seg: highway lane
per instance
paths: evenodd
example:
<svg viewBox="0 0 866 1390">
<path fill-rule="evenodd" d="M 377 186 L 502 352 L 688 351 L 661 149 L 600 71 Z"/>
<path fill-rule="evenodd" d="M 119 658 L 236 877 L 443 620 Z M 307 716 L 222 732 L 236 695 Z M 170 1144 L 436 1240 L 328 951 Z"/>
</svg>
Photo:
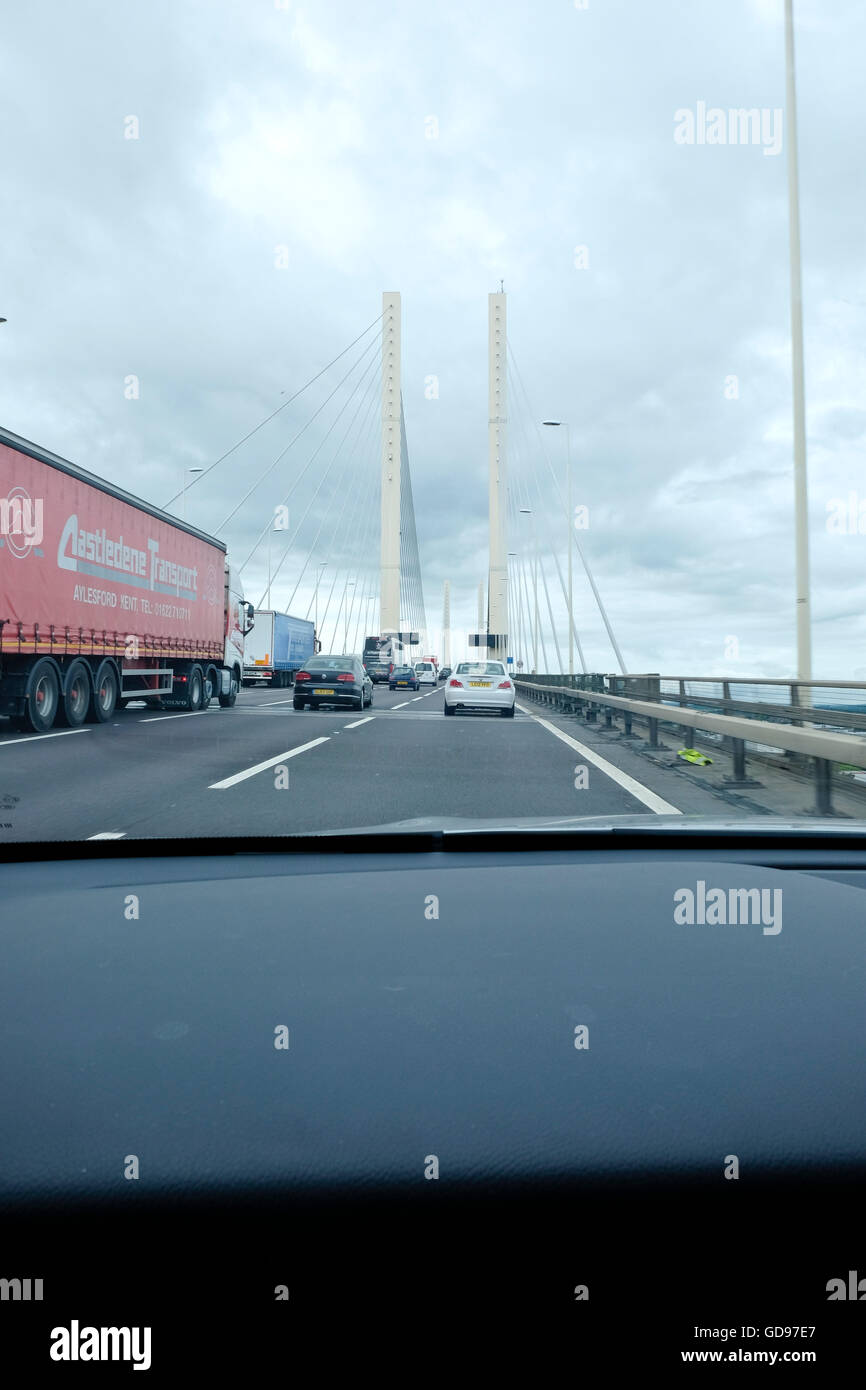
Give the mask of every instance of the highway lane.
<svg viewBox="0 0 866 1390">
<path fill-rule="evenodd" d="M 0 833 L 6 841 L 126 837 L 266 835 L 380 824 L 426 816 L 465 817 L 612 815 L 680 809 L 647 783 L 653 769 L 638 767 L 639 786 L 609 763 L 613 751 L 593 744 L 589 759 L 572 743 L 590 739 L 580 722 L 519 710 L 513 721 L 486 714 L 461 714 L 445 719 L 441 688 L 409 696 L 377 686 L 371 711 L 294 711 L 291 691 L 244 689 L 234 710 L 211 709 L 194 715 L 153 711 L 139 704 L 118 712 L 111 724 L 39 738 L 22 734 L 0 723 Z"/>
</svg>

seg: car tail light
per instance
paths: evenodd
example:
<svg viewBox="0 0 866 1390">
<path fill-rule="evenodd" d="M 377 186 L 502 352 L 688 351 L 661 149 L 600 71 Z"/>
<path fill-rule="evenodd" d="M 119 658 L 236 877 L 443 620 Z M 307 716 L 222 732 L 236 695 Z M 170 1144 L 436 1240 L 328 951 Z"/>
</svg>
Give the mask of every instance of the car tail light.
<svg viewBox="0 0 866 1390">
<path fill-rule="evenodd" d="M 305 671 L 301 671 L 297 673 L 295 678 L 296 682 L 301 681 L 307 681 L 311 680 L 310 674 Z"/>
<path fill-rule="evenodd" d="M 462 688 L 462 682 L 455 678 L 452 678 L 449 682 L 449 686 L 452 687 Z"/>
<path fill-rule="evenodd" d="M 355 678 L 354 674 L 350 673 L 344 673 L 337 676 L 337 680 L 341 682 L 354 682 Z"/>
<path fill-rule="evenodd" d="M 512 687 L 510 680 L 505 680 L 499 684 L 498 689 L 511 689 Z"/>
</svg>

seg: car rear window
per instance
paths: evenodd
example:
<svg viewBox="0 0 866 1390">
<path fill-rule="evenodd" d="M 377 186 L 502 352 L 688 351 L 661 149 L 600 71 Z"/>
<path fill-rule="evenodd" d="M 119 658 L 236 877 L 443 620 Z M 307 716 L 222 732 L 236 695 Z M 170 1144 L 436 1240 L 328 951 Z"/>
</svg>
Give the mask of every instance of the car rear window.
<svg viewBox="0 0 866 1390">
<path fill-rule="evenodd" d="M 470 663 L 460 663 L 456 669 L 456 674 L 473 676 L 477 675 L 484 676 L 505 675 L 505 668 L 500 662 L 486 662 Z"/>
<path fill-rule="evenodd" d="M 317 657 L 312 661 L 307 663 L 307 669 L 314 672 L 318 670 L 332 670 L 350 672 L 356 670 L 355 663 L 352 658 L 332 656 Z"/>
</svg>

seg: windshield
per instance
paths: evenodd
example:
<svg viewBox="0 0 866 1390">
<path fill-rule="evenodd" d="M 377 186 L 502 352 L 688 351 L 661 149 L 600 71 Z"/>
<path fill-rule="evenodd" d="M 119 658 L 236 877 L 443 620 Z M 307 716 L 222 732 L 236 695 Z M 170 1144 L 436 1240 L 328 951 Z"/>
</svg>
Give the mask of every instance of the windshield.
<svg viewBox="0 0 866 1390">
<path fill-rule="evenodd" d="M 866 825 L 866 479 L 863 467 L 864 310 L 859 165 L 866 8 L 854 0 L 731 0 L 725 5 L 566 0 L 558 5 L 401 4 L 398 13 L 349 2 L 211 0 L 194 24 L 189 5 L 70 5 L 6 7 L 4 93 L 15 119 L 4 122 L 0 417 L 0 831 L 7 842 L 272 835 L 449 820 L 569 823 L 637 816 L 662 828 L 664 817 Z"/>
</svg>

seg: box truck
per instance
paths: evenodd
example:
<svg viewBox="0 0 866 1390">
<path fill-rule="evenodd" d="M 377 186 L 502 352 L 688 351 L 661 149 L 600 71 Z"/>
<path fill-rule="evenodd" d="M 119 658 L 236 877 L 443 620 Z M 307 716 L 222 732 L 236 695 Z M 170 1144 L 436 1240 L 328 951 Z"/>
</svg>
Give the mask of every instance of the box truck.
<svg viewBox="0 0 866 1390">
<path fill-rule="evenodd" d="M 255 629 L 245 647 L 243 679 L 244 685 L 263 683 L 278 688 L 283 688 L 293 684 L 295 674 L 316 652 L 314 623 L 281 612 L 258 609 L 256 613 Z"/>
<path fill-rule="evenodd" d="M 69 727 L 111 720 L 116 707 L 139 698 L 168 709 L 201 710 L 216 696 L 223 707 L 233 707 L 242 682 L 244 642 L 254 623 L 253 607 L 245 601 L 239 577 L 229 564 L 224 543 L 27 440 L 0 428 L 0 712 L 31 732 L 44 733 L 56 723 Z"/>
</svg>

